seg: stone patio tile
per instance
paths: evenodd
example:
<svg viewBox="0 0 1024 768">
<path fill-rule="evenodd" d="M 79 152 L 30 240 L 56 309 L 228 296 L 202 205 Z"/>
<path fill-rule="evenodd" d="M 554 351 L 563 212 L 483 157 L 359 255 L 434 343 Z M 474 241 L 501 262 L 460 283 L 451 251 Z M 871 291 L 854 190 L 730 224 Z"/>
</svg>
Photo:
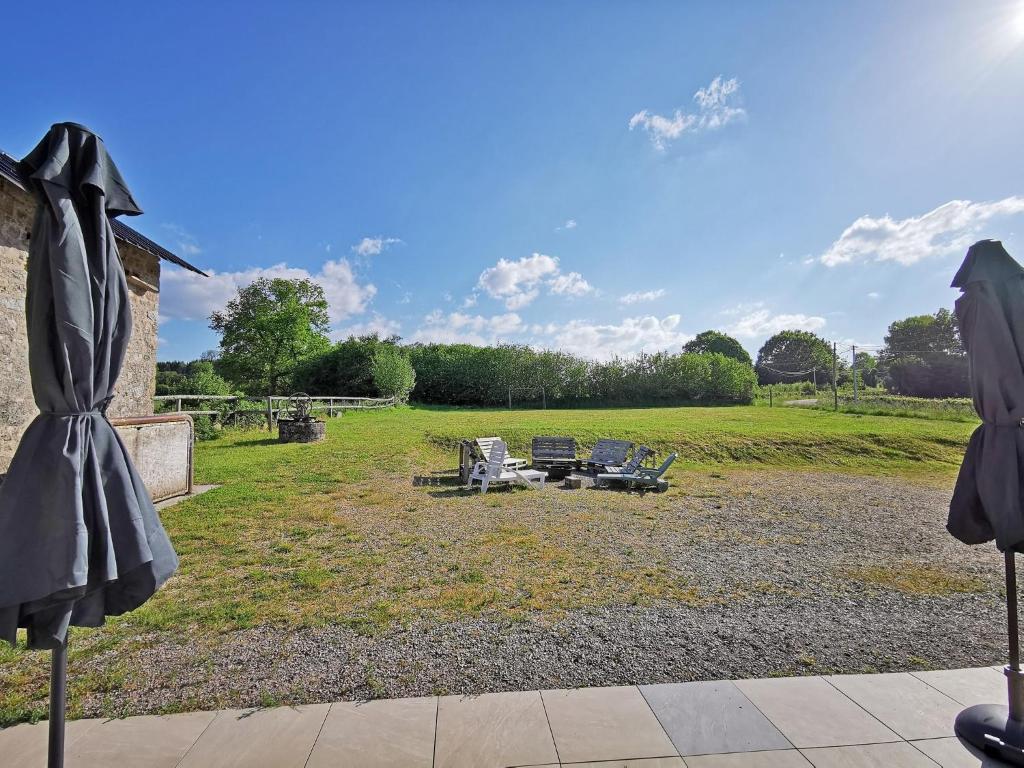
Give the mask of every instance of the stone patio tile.
<svg viewBox="0 0 1024 768">
<path fill-rule="evenodd" d="M 438 702 L 435 768 L 481 768 L 489 766 L 535 765 L 558 762 L 558 757 L 544 711 L 544 707 L 539 691 L 489 694 L 469 697 L 451 696 L 442 697 Z"/>
<path fill-rule="evenodd" d="M 1006 764 L 990 757 L 954 737 L 911 742 L 914 746 L 943 768 L 1003 768 Z"/>
<path fill-rule="evenodd" d="M 899 737 L 819 676 L 736 681 L 737 688 L 797 747 L 805 748 L 898 741 Z"/>
<path fill-rule="evenodd" d="M 635 686 L 623 686 L 566 690 L 549 690 L 541 692 L 561 763 L 568 763 L 678 756 L 677 752 L 641 693 Z"/>
<path fill-rule="evenodd" d="M 829 676 L 825 679 L 903 738 L 907 740 L 937 738 L 953 735 L 953 722 L 963 706 L 908 673 L 891 673 L 892 674 L 848 675 Z"/>
<path fill-rule="evenodd" d="M 777 751 L 755 752 L 686 757 L 687 768 L 810 768 L 811 764 L 795 749 Z"/>
<path fill-rule="evenodd" d="M 437 707 L 437 697 L 429 697 L 361 702 L 333 703 L 305 768 L 332 768 L 336 766 L 355 765 L 371 768 L 431 768 L 433 761 L 434 735 Z"/>
<path fill-rule="evenodd" d="M 803 754 L 815 768 L 936 768 L 934 762 L 906 742 L 884 744 L 876 744 L 803 750 Z"/>
<path fill-rule="evenodd" d="M 44 768 L 47 759 L 48 723 L 44 721 L 33 724 L 22 724 L 0 730 L 0 764 L 31 768 Z M 101 722 L 100 718 L 67 721 L 65 731 L 65 754 L 82 737 Z"/>
<path fill-rule="evenodd" d="M 730 681 L 717 681 L 641 686 L 640 690 L 679 752 L 682 756 L 737 752 L 791 749 L 791 744 L 759 710 Z"/>
<path fill-rule="evenodd" d="M 178 768 L 303 768 L 330 708 L 329 703 L 298 707 L 282 707 L 271 709 L 229 710 L 220 712 L 181 762 Z"/>
<path fill-rule="evenodd" d="M 68 765 L 79 768 L 174 768 L 216 717 L 217 712 L 193 712 L 164 716 L 145 716 L 107 720 L 90 729 L 65 750 Z"/>
<path fill-rule="evenodd" d="M 681 757 L 663 757 L 661 758 L 644 758 L 633 760 L 619 760 L 579 763 L 563 763 L 561 768 L 688 768 Z M 551 766 L 548 768 L 558 768 L 558 766 Z"/>
<path fill-rule="evenodd" d="M 917 678 L 965 706 L 988 703 L 1007 703 L 1007 681 L 1001 670 L 997 671 L 989 667 L 968 669 L 927 671 L 911 673 Z"/>
</svg>

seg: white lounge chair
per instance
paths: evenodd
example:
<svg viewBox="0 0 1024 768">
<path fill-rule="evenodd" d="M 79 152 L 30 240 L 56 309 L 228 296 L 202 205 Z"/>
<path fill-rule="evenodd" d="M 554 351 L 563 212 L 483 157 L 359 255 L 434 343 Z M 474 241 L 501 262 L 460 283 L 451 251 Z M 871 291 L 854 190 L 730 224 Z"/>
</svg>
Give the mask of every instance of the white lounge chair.
<svg viewBox="0 0 1024 768">
<path fill-rule="evenodd" d="M 504 466 L 506 447 L 505 443 L 499 439 L 495 439 L 490 448 L 489 461 L 482 461 L 477 463 L 470 474 L 466 488 L 471 490 L 474 481 L 480 482 L 481 493 L 486 493 L 489 485 L 496 483 L 515 483 L 530 488 L 543 489 L 548 474 L 537 470 L 521 469 L 509 469 Z"/>
<path fill-rule="evenodd" d="M 489 461 L 493 447 L 496 442 L 500 442 L 505 443 L 498 437 L 479 437 L 474 440 L 482 456 L 484 461 Z M 505 456 L 503 465 L 505 469 L 524 469 L 528 462 L 524 459 Z M 507 443 L 505 449 L 507 454 Z"/>
</svg>

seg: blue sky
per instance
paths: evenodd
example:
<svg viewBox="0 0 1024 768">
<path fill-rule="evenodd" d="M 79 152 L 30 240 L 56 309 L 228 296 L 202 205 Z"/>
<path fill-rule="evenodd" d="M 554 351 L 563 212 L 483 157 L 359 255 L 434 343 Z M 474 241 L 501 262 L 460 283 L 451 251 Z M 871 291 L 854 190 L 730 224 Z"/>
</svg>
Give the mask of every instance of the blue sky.
<svg viewBox="0 0 1024 768">
<path fill-rule="evenodd" d="M 731 331 L 754 353 L 767 335 L 783 327 L 803 327 L 844 343 L 878 344 L 891 320 L 952 305 L 948 284 L 967 245 L 982 236 L 1002 239 L 1011 253 L 1024 258 L 1024 89 L 1024 2 L 919 2 L 754 2 L 278 3 L 53 4 L 15 3 L 5 7 L 6 37 L 0 148 L 21 157 L 55 120 L 79 120 L 101 134 L 147 214 L 131 224 L 212 274 L 204 281 L 165 264 L 161 293 L 160 359 L 192 358 L 217 344 L 204 319 L 254 275 L 309 275 L 325 284 L 336 336 L 375 329 L 411 340 L 517 341 L 594 356 L 672 349 L 707 327 Z"/>
</svg>

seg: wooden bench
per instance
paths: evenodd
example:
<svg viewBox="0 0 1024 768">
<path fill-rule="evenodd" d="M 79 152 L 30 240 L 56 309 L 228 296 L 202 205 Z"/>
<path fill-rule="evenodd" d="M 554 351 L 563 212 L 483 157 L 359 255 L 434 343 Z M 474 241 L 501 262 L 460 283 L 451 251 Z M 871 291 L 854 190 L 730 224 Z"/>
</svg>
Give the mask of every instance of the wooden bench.
<svg viewBox="0 0 1024 768">
<path fill-rule="evenodd" d="M 633 447 L 633 443 L 627 440 L 601 439 L 594 446 L 591 456 L 582 462 L 586 467 L 597 469 L 604 469 L 614 467 L 620 467 L 626 463 L 626 458 L 629 452 Z"/>
<path fill-rule="evenodd" d="M 576 457 L 576 440 L 571 437 L 549 436 L 533 437 L 531 455 L 533 467 L 546 469 L 553 475 L 557 474 L 564 475 L 576 469 L 578 465 Z"/>
</svg>

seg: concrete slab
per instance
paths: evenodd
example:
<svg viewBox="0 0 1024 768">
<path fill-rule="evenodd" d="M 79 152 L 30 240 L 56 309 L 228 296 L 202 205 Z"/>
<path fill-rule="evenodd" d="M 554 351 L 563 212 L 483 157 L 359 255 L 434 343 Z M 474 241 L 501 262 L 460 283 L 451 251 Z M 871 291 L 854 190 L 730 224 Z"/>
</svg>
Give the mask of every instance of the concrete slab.
<svg viewBox="0 0 1024 768">
<path fill-rule="evenodd" d="M 546 690 L 541 693 L 561 763 L 570 763 L 660 757 L 675 757 L 679 754 L 636 686 L 613 687 L 566 690 Z"/>
<path fill-rule="evenodd" d="M 429 697 L 361 702 L 341 702 L 332 705 L 305 768 L 332 768 L 336 766 L 355 765 L 367 768 L 431 768 L 433 761 L 435 726 L 437 714 L 437 697 Z"/>
<path fill-rule="evenodd" d="M 896 733 L 906 740 L 936 738 L 953 735 L 953 724 L 958 713 L 963 709 L 962 705 L 908 673 L 829 676 L 826 680 Z"/>
<path fill-rule="evenodd" d="M 990 757 L 963 742 L 954 736 L 948 738 L 911 742 L 917 749 L 926 755 L 937 764 L 943 768 L 1005 768 L 1005 763 Z"/>
<path fill-rule="evenodd" d="M 1004 674 L 989 667 L 955 670 L 942 670 L 910 673 L 915 677 L 960 703 L 965 707 L 987 703 L 998 703 L 1005 704 L 1007 700 L 1007 681 Z"/>
<path fill-rule="evenodd" d="M 935 768 L 935 764 L 930 759 L 906 742 L 811 749 L 803 751 L 804 756 L 817 768 Z"/>
<path fill-rule="evenodd" d="M 174 768 L 217 716 L 217 712 L 194 712 L 164 716 L 143 716 L 124 719 L 105 720 L 86 732 L 66 749 L 66 762 L 76 768 Z"/>
<path fill-rule="evenodd" d="M 26 768 L 44 768 L 47 761 L 48 731 L 48 723 L 43 721 L 35 724 L 23 724 L 0 730 L 0 754 L 3 758 L 3 763 Z M 65 732 L 65 753 L 75 745 L 77 741 L 100 723 L 100 719 L 84 719 L 67 722 Z"/>
<path fill-rule="evenodd" d="M 534 691 L 490 694 L 468 697 L 450 696 L 442 697 L 438 704 L 434 768 L 475 768 L 492 765 L 532 765 L 557 763 L 559 759 L 546 718 L 540 692 Z"/>
<path fill-rule="evenodd" d="M 807 748 L 898 741 L 899 737 L 821 677 L 797 677 L 736 681 L 737 687 L 780 731 L 797 748 Z"/>
<path fill-rule="evenodd" d="M 791 748 L 791 744 L 778 730 L 740 691 L 733 682 L 717 681 L 641 686 L 640 690 L 680 754 L 684 756 L 735 752 L 781 750 Z"/>
<path fill-rule="evenodd" d="M 688 768 L 681 757 L 665 757 L 663 758 L 645 758 L 634 760 L 620 760 L 578 763 L 562 763 L 563 768 Z M 550 768 L 558 768 L 557 765 Z"/>
<path fill-rule="evenodd" d="M 180 763 L 179 768 L 303 768 L 309 756 L 330 708 L 329 704 L 296 707 L 221 711 Z"/>
<path fill-rule="evenodd" d="M 165 499 L 154 504 L 155 508 L 159 511 L 173 506 L 214 489 L 221 487 L 220 485 L 213 484 L 201 485 L 193 485 L 193 490 L 190 494 L 185 494 Z"/>
<path fill-rule="evenodd" d="M 687 768 L 811 768 L 811 764 L 796 750 L 791 749 L 779 751 L 755 752 L 685 757 Z"/>
</svg>

